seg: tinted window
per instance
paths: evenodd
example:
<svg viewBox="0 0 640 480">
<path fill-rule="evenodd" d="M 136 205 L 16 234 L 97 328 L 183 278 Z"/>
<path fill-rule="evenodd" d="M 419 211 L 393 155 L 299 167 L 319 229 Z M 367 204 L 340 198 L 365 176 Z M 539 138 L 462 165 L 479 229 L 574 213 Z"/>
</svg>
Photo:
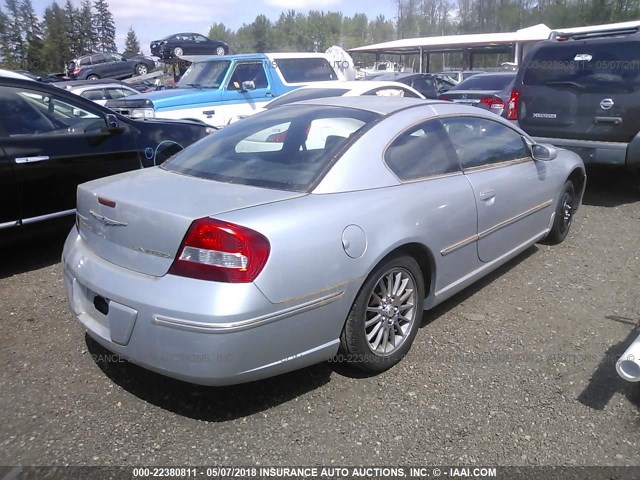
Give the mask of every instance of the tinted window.
<svg viewBox="0 0 640 480">
<path fill-rule="evenodd" d="M 104 90 L 105 89 L 96 89 L 94 90 L 87 90 L 82 93 L 81 96 L 87 99 L 94 101 L 101 100 L 105 100 L 114 97 L 108 96 L 107 96 Z"/>
<path fill-rule="evenodd" d="M 360 110 L 337 107 L 327 107 L 303 105 L 294 105 L 274 109 L 256 116 L 249 117 L 226 127 L 164 163 L 162 168 L 188 175 L 225 182 L 296 191 L 306 191 L 328 168 L 341 146 L 345 145 L 349 137 L 377 118 L 377 114 Z"/>
<path fill-rule="evenodd" d="M 504 90 L 515 78 L 515 74 L 511 75 L 475 75 L 462 82 L 451 90 Z"/>
<path fill-rule="evenodd" d="M 530 156 L 527 148 L 521 135 L 513 129 L 499 123 L 486 119 L 474 117 L 457 117 L 443 119 L 442 123 L 450 137 L 463 168 L 472 168 L 514 160 L 526 158 Z"/>
<path fill-rule="evenodd" d="M 100 130 L 106 126 L 106 122 L 102 117 L 45 93 L 23 89 L 6 87 L 0 90 L 0 120 L 3 124 L 9 136 L 26 135 L 57 135 L 82 134 L 88 131 Z"/>
<path fill-rule="evenodd" d="M 106 56 L 103 54 L 95 54 L 97 55 L 93 55 L 89 58 L 91 59 L 91 64 L 96 64 L 105 63 L 107 60 Z"/>
<path fill-rule="evenodd" d="M 195 35 L 194 38 L 196 42 L 207 42 L 208 40 L 208 39 L 201 35 Z"/>
<path fill-rule="evenodd" d="M 572 88 L 587 92 L 600 93 L 621 93 L 637 91 L 640 87 L 640 42 L 634 41 L 620 43 L 615 45 L 611 43 L 588 43 L 567 41 L 543 47 L 533 53 L 531 57 L 527 58 L 523 80 L 524 85 L 557 87 L 564 88 Z"/>
<path fill-rule="evenodd" d="M 261 62 L 257 63 L 243 63 L 237 64 L 231 77 L 228 84 L 228 90 L 240 90 L 244 81 L 253 81 L 256 89 L 261 88 L 266 88 L 268 84 L 263 64 Z"/>
<path fill-rule="evenodd" d="M 385 160 L 390 169 L 402 180 L 411 180 L 436 175 L 451 173 L 459 170 L 458 159 L 442 125 L 438 120 L 431 120 L 404 133 L 394 140 L 385 153 Z"/>
<path fill-rule="evenodd" d="M 336 79 L 336 74 L 327 60 L 323 58 L 285 58 L 274 60 L 274 67 L 278 68 L 286 82 L 291 83 L 321 81 Z"/>
<path fill-rule="evenodd" d="M 348 92 L 348 89 L 340 88 L 300 88 L 285 94 L 270 102 L 265 108 L 271 108 L 282 105 L 299 101 L 321 98 L 330 97 L 341 96 Z"/>
</svg>

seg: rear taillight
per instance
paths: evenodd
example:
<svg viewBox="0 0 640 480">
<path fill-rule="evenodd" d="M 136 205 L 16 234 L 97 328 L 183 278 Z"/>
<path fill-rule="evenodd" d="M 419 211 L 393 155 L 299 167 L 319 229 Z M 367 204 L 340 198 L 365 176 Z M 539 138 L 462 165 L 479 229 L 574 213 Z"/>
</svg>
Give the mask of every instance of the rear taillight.
<svg viewBox="0 0 640 480">
<path fill-rule="evenodd" d="M 451 98 L 447 97 L 438 97 L 439 100 L 451 102 L 452 100 Z"/>
<path fill-rule="evenodd" d="M 74 68 L 72 72 L 73 75 L 76 76 L 80 74 L 81 70 L 80 68 Z"/>
<path fill-rule="evenodd" d="M 245 283 L 254 281 L 263 269 L 270 253 L 270 244 L 266 237 L 255 231 L 238 225 L 209 218 L 202 218 L 193 222 L 188 231 L 179 249 L 176 257 L 168 273 L 181 276 L 205 280 L 234 283 Z"/>
<path fill-rule="evenodd" d="M 504 103 L 500 98 L 494 97 L 485 97 L 480 99 L 479 103 L 484 105 L 488 107 L 489 109 L 494 110 L 498 110 L 502 111 L 504 108 Z"/>
<path fill-rule="evenodd" d="M 267 136 L 266 142 L 273 143 L 282 143 L 286 140 L 287 132 L 288 131 L 284 131 L 279 133 L 273 134 L 268 137 Z"/>
<path fill-rule="evenodd" d="M 518 111 L 519 95 L 520 95 L 518 90 L 514 89 L 511 93 L 509 101 L 507 107 L 507 114 L 506 118 L 509 120 L 518 120 Z"/>
</svg>

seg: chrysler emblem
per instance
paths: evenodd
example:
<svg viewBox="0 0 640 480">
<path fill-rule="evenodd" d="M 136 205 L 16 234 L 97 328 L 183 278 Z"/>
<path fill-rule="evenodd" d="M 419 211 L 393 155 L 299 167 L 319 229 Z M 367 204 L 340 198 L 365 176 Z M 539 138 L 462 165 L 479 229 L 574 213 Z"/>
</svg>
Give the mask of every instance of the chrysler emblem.
<svg viewBox="0 0 640 480">
<path fill-rule="evenodd" d="M 101 215 L 93 211 L 88 212 L 95 218 L 102 223 L 107 226 L 125 226 L 129 225 L 126 222 L 122 222 L 108 218 L 108 217 Z"/>
<path fill-rule="evenodd" d="M 607 110 L 611 108 L 614 104 L 614 102 L 613 100 L 609 98 L 604 98 L 600 103 L 600 107 L 605 110 Z"/>
</svg>

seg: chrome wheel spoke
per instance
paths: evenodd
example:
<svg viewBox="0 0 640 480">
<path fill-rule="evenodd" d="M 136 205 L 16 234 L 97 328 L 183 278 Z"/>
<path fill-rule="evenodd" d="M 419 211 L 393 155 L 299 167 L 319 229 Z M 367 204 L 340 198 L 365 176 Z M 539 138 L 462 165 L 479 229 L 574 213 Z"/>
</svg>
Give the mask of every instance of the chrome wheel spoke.
<svg viewBox="0 0 640 480">
<path fill-rule="evenodd" d="M 372 291 L 366 309 L 366 316 L 364 320 L 365 336 L 371 351 L 378 355 L 385 356 L 393 354 L 404 342 L 412 328 L 417 316 L 415 308 L 416 300 L 416 288 L 415 281 L 410 272 L 399 266 L 388 271 L 381 276 Z"/>
</svg>

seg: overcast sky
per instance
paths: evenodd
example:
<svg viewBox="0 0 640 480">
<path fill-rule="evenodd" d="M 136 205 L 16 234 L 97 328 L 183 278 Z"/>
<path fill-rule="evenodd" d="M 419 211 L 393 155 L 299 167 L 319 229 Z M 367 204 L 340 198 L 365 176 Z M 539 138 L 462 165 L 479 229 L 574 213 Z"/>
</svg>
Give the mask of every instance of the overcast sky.
<svg viewBox="0 0 640 480">
<path fill-rule="evenodd" d="M 251 23 L 257 15 L 262 14 L 275 21 L 281 12 L 293 9 L 301 13 L 305 13 L 312 9 L 328 11 L 340 11 L 347 16 L 351 16 L 355 13 L 366 13 L 371 20 L 380 14 L 392 19 L 395 15 L 394 0 L 172 0 L 107 0 L 116 23 L 117 43 L 120 51 L 124 50 L 124 39 L 129 26 L 133 26 L 141 43 L 143 52 L 149 54 L 149 41 L 162 38 L 171 34 L 183 32 L 197 32 L 207 35 L 211 23 L 220 22 L 235 30 L 245 23 Z M 53 0 L 32 0 L 37 13 L 41 16 L 45 9 Z M 77 7 L 81 0 L 72 0 Z M 58 0 L 58 4 L 63 6 L 65 0 Z"/>
</svg>

